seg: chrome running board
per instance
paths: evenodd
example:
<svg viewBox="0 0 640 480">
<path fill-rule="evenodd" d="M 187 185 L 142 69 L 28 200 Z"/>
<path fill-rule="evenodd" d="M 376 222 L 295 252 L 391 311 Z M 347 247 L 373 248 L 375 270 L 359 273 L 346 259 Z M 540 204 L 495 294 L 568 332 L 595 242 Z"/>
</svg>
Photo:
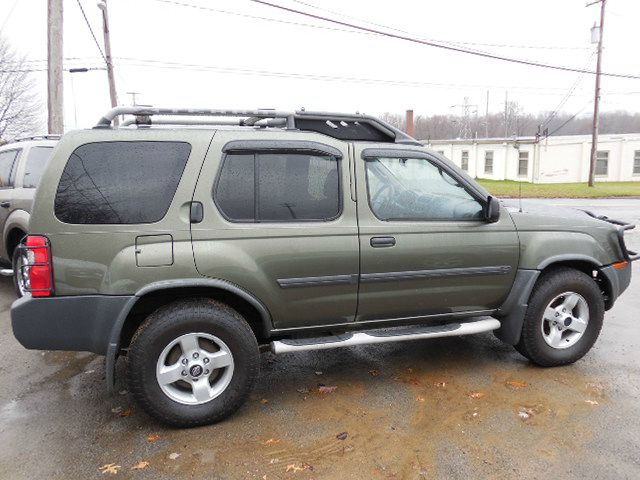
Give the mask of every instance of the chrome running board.
<svg viewBox="0 0 640 480">
<path fill-rule="evenodd" d="M 14 273 L 12 269 L 0 269 L 0 276 L 9 277 L 13 276 L 13 272 Z"/>
<path fill-rule="evenodd" d="M 270 350 L 275 354 L 313 350 L 320 350 L 359 345 L 382 343 L 466 335 L 487 332 L 500 328 L 501 324 L 496 318 L 486 318 L 480 320 L 462 323 L 450 323 L 445 325 L 397 327 L 356 332 L 349 332 L 339 335 L 312 338 L 290 339 L 277 340 L 270 343 Z"/>
</svg>

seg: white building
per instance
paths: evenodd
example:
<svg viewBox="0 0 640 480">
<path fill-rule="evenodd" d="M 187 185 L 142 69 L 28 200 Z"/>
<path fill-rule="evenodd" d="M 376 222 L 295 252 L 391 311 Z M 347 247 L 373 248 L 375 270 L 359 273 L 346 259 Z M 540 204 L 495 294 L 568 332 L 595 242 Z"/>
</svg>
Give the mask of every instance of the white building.
<svg viewBox="0 0 640 480">
<path fill-rule="evenodd" d="M 529 137 L 502 139 L 466 139 L 422 141 L 426 146 L 441 153 L 466 171 L 473 177 L 500 180 L 504 179 L 540 183 L 567 183 L 588 181 L 591 143 L 591 135 L 573 135 L 571 136 L 556 136 L 537 141 L 535 137 Z M 599 136 L 596 171 L 596 181 L 640 181 L 640 133 L 638 134 L 612 134 Z"/>
</svg>

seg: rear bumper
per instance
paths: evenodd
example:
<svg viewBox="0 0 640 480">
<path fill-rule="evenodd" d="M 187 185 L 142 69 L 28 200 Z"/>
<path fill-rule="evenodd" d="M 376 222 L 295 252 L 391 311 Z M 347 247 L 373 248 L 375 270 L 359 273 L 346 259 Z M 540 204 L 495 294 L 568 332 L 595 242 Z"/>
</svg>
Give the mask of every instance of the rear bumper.
<svg viewBox="0 0 640 480">
<path fill-rule="evenodd" d="M 70 297 L 33 298 L 28 295 L 12 303 L 11 318 L 14 336 L 26 349 L 51 350 L 86 351 L 106 355 L 113 327 L 132 296 L 103 296 L 97 295 Z"/>
<path fill-rule="evenodd" d="M 604 276 L 609 284 L 610 288 L 610 297 L 606 303 L 607 309 L 610 309 L 614 304 L 617 299 L 628 287 L 631 281 L 632 267 L 630 262 L 625 268 L 618 270 L 611 265 L 605 267 L 601 267 L 599 270 Z"/>
</svg>

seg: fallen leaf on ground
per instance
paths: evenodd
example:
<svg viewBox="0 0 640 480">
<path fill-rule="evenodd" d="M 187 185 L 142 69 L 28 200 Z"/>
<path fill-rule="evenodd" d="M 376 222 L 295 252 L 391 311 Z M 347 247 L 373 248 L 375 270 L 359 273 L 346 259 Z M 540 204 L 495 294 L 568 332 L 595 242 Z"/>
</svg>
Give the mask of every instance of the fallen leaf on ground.
<svg viewBox="0 0 640 480">
<path fill-rule="evenodd" d="M 527 420 L 532 417 L 534 413 L 531 409 L 522 407 L 524 408 L 519 409 L 518 416 L 523 420 Z"/>
<path fill-rule="evenodd" d="M 312 471 L 315 469 L 310 464 L 303 462 L 302 462 L 299 467 L 297 464 L 291 464 L 287 465 L 286 470 L 286 472 L 291 472 L 295 473 L 297 472 L 307 470 Z"/>
<path fill-rule="evenodd" d="M 263 405 L 267 405 L 269 402 L 269 400 L 265 399 L 261 399 L 260 402 Z"/>
<path fill-rule="evenodd" d="M 379 375 L 379 371 L 374 369 L 368 371 L 369 375 L 374 377 Z"/>
<path fill-rule="evenodd" d="M 443 382 L 438 382 L 434 383 L 435 386 L 439 388 L 445 388 L 446 386 L 446 382 L 442 381 Z"/>
<path fill-rule="evenodd" d="M 413 369 L 412 368 L 408 368 L 405 370 L 409 373 L 412 373 L 413 371 Z"/>
<path fill-rule="evenodd" d="M 160 439 L 160 435 L 156 434 L 151 434 L 146 437 L 146 439 L 147 441 L 152 443 L 156 442 Z"/>
<path fill-rule="evenodd" d="M 180 454 L 176 452 L 174 452 L 170 454 L 169 453 L 168 458 L 171 460 L 175 460 L 180 457 Z"/>
<path fill-rule="evenodd" d="M 309 389 L 305 387 L 301 387 L 301 388 L 296 389 L 297 392 L 303 394 L 307 394 L 309 393 Z"/>
<path fill-rule="evenodd" d="M 133 410 L 131 409 L 127 409 L 119 413 L 119 417 L 129 417 L 133 412 Z"/>
<path fill-rule="evenodd" d="M 592 400 L 585 400 L 585 402 L 591 405 L 598 405 L 600 404 L 596 401 Z"/>
<path fill-rule="evenodd" d="M 325 386 L 323 385 L 318 387 L 318 392 L 322 394 L 324 394 L 333 393 L 337 388 L 337 386 Z"/>
<path fill-rule="evenodd" d="M 149 462 L 147 461 L 140 461 L 134 465 L 131 469 L 134 470 L 142 470 L 149 466 Z"/>
<path fill-rule="evenodd" d="M 425 402 L 425 398 L 420 396 L 416 397 L 416 400 L 419 402 L 423 403 Z"/>
<path fill-rule="evenodd" d="M 322 371 L 321 371 L 316 371 L 315 374 L 319 376 L 324 374 L 323 373 Z"/>
<path fill-rule="evenodd" d="M 264 445 L 270 445 L 279 443 L 282 440 L 278 439 L 271 438 L 264 442 Z"/>
<path fill-rule="evenodd" d="M 335 436 L 339 440 L 345 440 L 348 436 L 348 432 L 344 431 L 346 432 L 342 432 Z"/>
<path fill-rule="evenodd" d="M 122 407 L 118 406 L 111 409 L 111 412 L 117 414 L 121 413 L 122 411 Z"/>
<path fill-rule="evenodd" d="M 121 466 L 114 463 L 109 463 L 111 464 L 106 464 L 100 467 L 99 468 L 102 474 L 108 473 L 111 474 L 117 474 Z"/>
<path fill-rule="evenodd" d="M 515 380 L 510 380 L 505 382 L 505 385 L 512 388 L 516 389 L 525 388 L 529 386 L 527 382 L 523 381 Z"/>
<path fill-rule="evenodd" d="M 127 394 L 127 390 L 120 390 L 119 393 L 121 395 L 125 395 Z"/>
<path fill-rule="evenodd" d="M 484 397 L 485 393 L 481 392 L 471 392 L 467 395 L 471 398 L 474 399 L 478 399 Z"/>
</svg>

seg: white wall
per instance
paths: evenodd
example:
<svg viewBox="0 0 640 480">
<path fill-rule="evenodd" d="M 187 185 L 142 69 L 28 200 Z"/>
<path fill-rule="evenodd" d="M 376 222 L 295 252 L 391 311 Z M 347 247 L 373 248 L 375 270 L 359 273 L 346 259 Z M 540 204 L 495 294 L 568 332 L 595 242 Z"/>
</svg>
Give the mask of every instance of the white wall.
<svg viewBox="0 0 640 480">
<path fill-rule="evenodd" d="M 462 151 L 469 151 L 469 167 L 468 172 L 472 177 L 500 180 L 504 179 L 526 181 L 537 183 L 563 183 L 584 182 L 588 180 L 591 140 L 586 136 L 566 136 L 547 139 L 538 143 L 523 140 L 515 149 L 513 141 L 506 142 L 498 140 L 490 143 L 469 141 L 441 142 L 432 142 L 429 148 L 436 151 L 440 151 L 457 165 L 461 166 Z M 602 135 L 599 140 L 598 151 L 609 151 L 608 171 L 606 176 L 597 176 L 595 181 L 640 181 L 640 174 L 633 175 L 634 151 L 640 151 L 640 135 Z M 518 176 L 519 150 L 529 152 L 527 176 Z M 492 174 L 485 174 L 485 151 L 494 151 L 493 170 Z"/>
</svg>

